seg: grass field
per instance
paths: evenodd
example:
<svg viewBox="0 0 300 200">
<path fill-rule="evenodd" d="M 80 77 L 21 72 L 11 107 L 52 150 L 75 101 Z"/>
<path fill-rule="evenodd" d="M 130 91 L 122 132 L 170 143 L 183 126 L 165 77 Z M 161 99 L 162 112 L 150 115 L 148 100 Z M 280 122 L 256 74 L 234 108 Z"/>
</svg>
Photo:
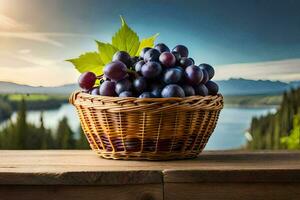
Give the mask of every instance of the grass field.
<svg viewBox="0 0 300 200">
<path fill-rule="evenodd" d="M 245 96 L 225 96 L 224 99 L 224 103 L 228 105 L 254 106 L 271 105 L 278 105 L 280 104 L 282 99 L 282 95 L 247 95 Z"/>
<path fill-rule="evenodd" d="M 56 95 L 38 94 L 31 94 L 27 95 L 23 94 L 11 94 L 7 96 L 10 101 L 19 101 L 24 98 L 27 101 L 46 101 L 55 99 L 56 100 L 63 100 L 68 99 L 68 96 L 64 95 Z"/>
</svg>

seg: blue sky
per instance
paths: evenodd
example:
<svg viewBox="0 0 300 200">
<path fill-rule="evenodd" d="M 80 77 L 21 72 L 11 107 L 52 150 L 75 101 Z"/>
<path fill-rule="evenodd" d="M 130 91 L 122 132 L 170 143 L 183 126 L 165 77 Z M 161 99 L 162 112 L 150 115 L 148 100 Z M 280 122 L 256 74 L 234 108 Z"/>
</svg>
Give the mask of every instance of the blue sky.
<svg viewBox="0 0 300 200">
<path fill-rule="evenodd" d="M 142 37 L 146 37 L 158 32 L 160 35 L 157 42 L 163 42 L 172 47 L 178 44 L 183 44 L 189 47 L 191 54 L 199 64 L 203 62 L 209 63 L 216 67 L 217 74 L 215 79 L 226 79 L 232 77 L 240 77 L 252 79 L 264 79 L 288 81 L 300 80 L 300 16 L 299 11 L 300 1 L 292 0 L 283 1 L 275 0 L 246 0 L 242 1 L 234 0 L 211 0 L 201 1 L 191 0 L 187 1 L 147 0 L 141 1 L 133 0 L 0 0 L 0 81 L 10 81 L 33 85 L 57 85 L 75 82 L 78 74 L 71 65 L 62 60 L 74 57 L 85 51 L 96 50 L 94 39 L 110 41 L 111 37 L 120 25 L 119 15 L 123 15 L 130 26 Z"/>
</svg>

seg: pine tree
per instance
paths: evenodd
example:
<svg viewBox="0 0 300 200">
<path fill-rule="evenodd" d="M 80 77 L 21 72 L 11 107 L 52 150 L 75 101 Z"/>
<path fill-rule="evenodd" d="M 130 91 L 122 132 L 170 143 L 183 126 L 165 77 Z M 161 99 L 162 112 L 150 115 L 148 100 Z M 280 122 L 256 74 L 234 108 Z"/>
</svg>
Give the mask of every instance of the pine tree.
<svg viewBox="0 0 300 200">
<path fill-rule="evenodd" d="M 56 146 L 57 148 L 66 149 L 74 149 L 76 144 L 76 142 L 74 138 L 74 134 L 70 127 L 69 127 L 67 118 L 65 117 L 59 122 L 56 135 Z"/>
<path fill-rule="evenodd" d="M 79 137 L 76 143 L 76 149 L 89 149 L 89 144 L 85 135 L 81 127 L 79 127 Z"/>
</svg>

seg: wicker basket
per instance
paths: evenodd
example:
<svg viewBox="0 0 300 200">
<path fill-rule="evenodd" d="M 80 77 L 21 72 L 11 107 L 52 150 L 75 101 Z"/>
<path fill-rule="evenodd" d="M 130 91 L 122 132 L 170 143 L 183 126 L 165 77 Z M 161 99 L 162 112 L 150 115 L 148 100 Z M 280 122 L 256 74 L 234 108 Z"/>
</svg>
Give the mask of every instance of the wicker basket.
<svg viewBox="0 0 300 200">
<path fill-rule="evenodd" d="M 123 98 L 117 97 L 95 96 L 78 91 L 71 94 L 70 101 L 77 109 L 84 132 L 92 149 L 104 158 L 119 159 L 148 160 L 162 160 L 191 158 L 195 157 L 202 151 L 206 144 L 216 125 L 220 111 L 223 106 L 223 98 L 221 95 L 201 97 L 197 96 L 182 98 L 154 98 L 144 99 L 132 97 L 127 97 Z"/>
</svg>

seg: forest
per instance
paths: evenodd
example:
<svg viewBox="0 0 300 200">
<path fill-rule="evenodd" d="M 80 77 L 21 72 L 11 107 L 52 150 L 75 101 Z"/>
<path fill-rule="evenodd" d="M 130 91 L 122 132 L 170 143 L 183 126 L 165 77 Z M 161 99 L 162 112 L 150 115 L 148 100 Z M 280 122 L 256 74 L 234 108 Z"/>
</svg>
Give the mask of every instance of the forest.
<svg viewBox="0 0 300 200">
<path fill-rule="evenodd" d="M 253 118 L 251 124 L 249 131 L 253 139 L 248 143 L 247 148 L 250 149 L 288 149 L 292 150 L 296 149 L 300 149 L 300 88 L 297 89 L 293 89 L 289 91 L 284 93 L 282 99 L 281 103 L 275 113 L 270 113 L 264 116 L 258 117 Z"/>
<path fill-rule="evenodd" d="M 80 134 L 76 138 L 76 133 L 72 131 L 68 124 L 68 120 L 64 117 L 59 123 L 56 131 L 52 131 L 44 127 L 43 114 L 41 114 L 40 119 L 40 125 L 38 126 L 28 123 L 26 119 L 27 106 L 26 102 L 23 98 L 19 103 L 16 123 L 11 121 L 0 131 L 0 149 L 88 149 L 89 146 L 85 137 L 80 127 L 78 127 Z"/>
</svg>

